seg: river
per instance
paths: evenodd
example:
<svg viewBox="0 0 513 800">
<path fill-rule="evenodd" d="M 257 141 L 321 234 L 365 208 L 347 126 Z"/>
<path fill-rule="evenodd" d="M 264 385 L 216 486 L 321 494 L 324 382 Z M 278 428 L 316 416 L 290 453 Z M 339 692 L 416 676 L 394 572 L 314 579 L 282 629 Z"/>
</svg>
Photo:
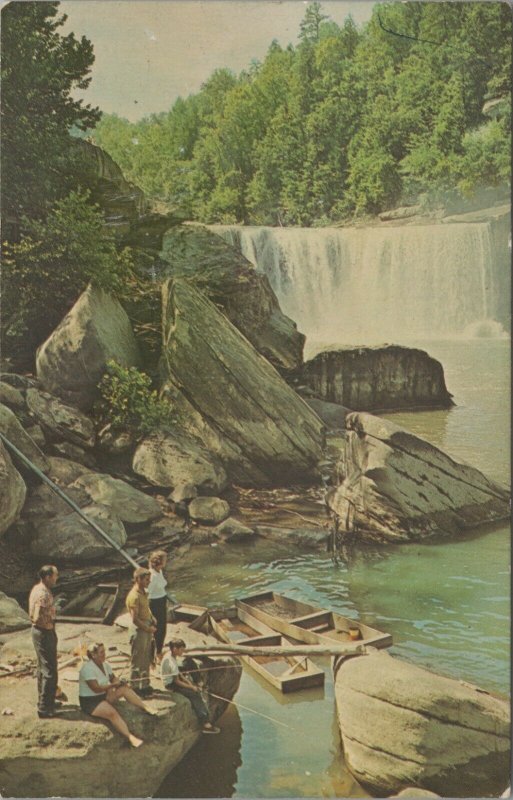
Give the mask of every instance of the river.
<svg viewBox="0 0 513 800">
<path fill-rule="evenodd" d="M 392 654 L 445 674 L 474 683 L 492 691 L 510 692 L 510 528 L 498 526 L 457 539 L 410 545 L 356 548 L 337 564 L 325 553 L 297 553 L 268 543 L 195 548 L 180 571 L 171 564 L 168 575 L 173 592 L 184 602 L 230 604 L 235 597 L 270 588 L 341 612 L 394 635 Z M 236 702 L 276 720 L 272 721 L 242 708 L 230 707 L 221 720 L 221 735 L 204 738 L 166 779 L 158 792 L 158 797 L 368 797 L 347 772 L 340 749 L 329 666 L 326 662 L 326 688 L 307 690 L 296 695 L 282 696 L 245 668 Z M 510 361 L 509 341 L 501 338 L 416 342 L 444 364 L 447 384 L 457 405 L 447 411 L 403 412 L 386 416 L 506 485 L 510 479 L 509 419 Z M 310 355 L 323 345 L 310 344 Z"/>
</svg>

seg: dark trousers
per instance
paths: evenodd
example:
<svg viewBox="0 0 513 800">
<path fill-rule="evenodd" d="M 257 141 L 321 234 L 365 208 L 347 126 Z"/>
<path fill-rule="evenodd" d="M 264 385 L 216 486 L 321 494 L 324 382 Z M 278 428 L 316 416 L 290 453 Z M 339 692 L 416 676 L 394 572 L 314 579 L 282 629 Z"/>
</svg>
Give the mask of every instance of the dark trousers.
<svg viewBox="0 0 513 800">
<path fill-rule="evenodd" d="M 166 635 L 167 623 L 167 598 L 165 595 L 164 597 L 150 600 L 150 609 L 156 620 L 156 627 L 157 629 L 154 635 L 157 653 L 160 654 L 162 651 Z"/>
<path fill-rule="evenodd" d="M 57 636 L 54 630 L 45 630 L 32 626 L 32 639 L 37 659 L 38 712 L 51 712 L 54 708 L 58 674 L 57 659 Z"/>
<path fill-rule="evenodd" d="M 209 720 L 209 713 L 205 702 L 199 692 L 186 688 L 177 686 L 173 684 L 171 687 L 173 691 L 181 694 L 189 700 L 196 715 L 200 723 L 203 724 Z"/>
</svg>

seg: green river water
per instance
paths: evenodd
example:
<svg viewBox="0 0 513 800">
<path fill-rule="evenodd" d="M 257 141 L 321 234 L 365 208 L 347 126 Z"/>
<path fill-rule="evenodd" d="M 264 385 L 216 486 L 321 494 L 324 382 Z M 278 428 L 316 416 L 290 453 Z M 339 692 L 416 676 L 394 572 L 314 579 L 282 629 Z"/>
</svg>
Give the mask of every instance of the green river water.
<svg viewBox="0 0 513 800">
<path fill-rule="evenodd" d="M 510 528 L 502 525 L 454 540 L 396 546 L 360 546 L 336 564 L 327 553 L 292 553 L 289 547 L 268 543 L 194 548 L 179 572 L 171 565 L 168 575 L 173 593 L 183 602 L 229 605 L 235 598 L 269 588 L 323 607 L 329 607 L 394 635 L 391 653 L 431 669 L 506 694 L 510 686 Z M 157 797 L 368 797 L 346 770 L 340 748 L 329 665 L 326 660 L 326 687 L 284 696 L 276 692 L 245 667 L 236 702 L 275 719 L 276 723 L 232 705 L 221 720 L 221 735 L 202 739 L 163 783 Z M 449 411 L 405 412 L 385 416 L 438 446 L 457 459 L 472 464 L 497 481 L 510 485 L 509 341 L 478 339 L 463 341 L 435 341 L 421 345 L 444 364 L 447 385 L 458 405 Z"/>
</svg>

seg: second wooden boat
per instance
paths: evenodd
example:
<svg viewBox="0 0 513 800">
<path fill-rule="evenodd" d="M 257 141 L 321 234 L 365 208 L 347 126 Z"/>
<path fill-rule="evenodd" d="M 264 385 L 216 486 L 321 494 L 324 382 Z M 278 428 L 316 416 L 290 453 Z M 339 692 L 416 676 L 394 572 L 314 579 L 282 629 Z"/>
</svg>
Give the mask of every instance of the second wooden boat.
<svg viewBox="0 0 513 800">
<path fill-rule="evenodd" d="M 391 635 L 350 619 L 334 611 L 320 609 L 277 593 L 271 591 L 236 600 L 237 616 L 244 622 L 251 625 L 257 620 L 283 635 L 308 644 L 323 644 L 336 642 L 341 644 L 355 641 L 378 648 L 388 647 L 392 645 Z"/>
<path fill-rule="evenodd" d="M 115 605 L 119 594 L 119 583 L 101 583 L 94 587 L 90 587 L 80 592 L 69 602 L 59 610 L 56 619 L 61 622 L 82 623 L 93 623 L 112 624 L 116 613 Z"/>
<path fill-rule="evenodd" d="M 242 645 L 255 648 L 269 646 L 287 646 L 291 643 L 283 636 L 257 620 L 252 620 L 250 624 L 241 620 L 233 609 L 230 613 L 217 619 L 206 609 L 196 606 L 183 606 L 183 616 L 180 607 L 175 609 L 177 621 L 181 619 L 188 622 L 191 629 L 198 630 L 213 636 L 223 643 Z M 325 676 L 323 670 L 315 665 L 309 658 L 301 656 L 241 656 L 243 661 L 270 684 L 283 693 L 288 693 L 307 688 L 323 685 Z M 192 619 L 195 613 L 197 618 Z"/>
</svg>

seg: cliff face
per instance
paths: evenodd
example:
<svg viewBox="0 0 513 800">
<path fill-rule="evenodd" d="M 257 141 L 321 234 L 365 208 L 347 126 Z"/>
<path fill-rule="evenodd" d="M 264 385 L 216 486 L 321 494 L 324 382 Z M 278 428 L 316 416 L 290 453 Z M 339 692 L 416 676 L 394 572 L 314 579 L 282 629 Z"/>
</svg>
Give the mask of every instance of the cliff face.
<svg viewBox="0 0 513 800">
<path fill-rule="evenodd" d="M 339 404 L 358 411 L 370 411 L 417 407 L 449 407 L 454 404 L 446 387 L 442 365 L 422 350 L 392 345 L 378 347 L 352 347 L 322 352 L 305 364 L 303 372 L 303 380 L 320 399 Z"/>
</svg>

